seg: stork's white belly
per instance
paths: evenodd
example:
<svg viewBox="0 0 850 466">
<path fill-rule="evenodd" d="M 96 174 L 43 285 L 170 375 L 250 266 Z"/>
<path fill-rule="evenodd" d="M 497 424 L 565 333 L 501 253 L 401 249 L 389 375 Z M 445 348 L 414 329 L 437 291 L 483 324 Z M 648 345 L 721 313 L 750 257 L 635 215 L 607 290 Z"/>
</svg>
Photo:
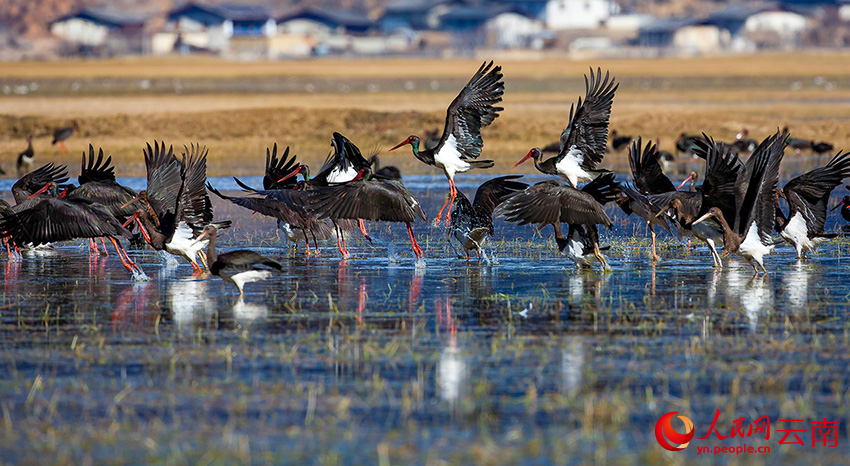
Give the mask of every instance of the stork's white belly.
<svg viewBox="0 0 850 466">
<path fill-rule="evenodd" d="M 583 169 L 581 165 L 584 160 L 584 155 L 577 147 L 572 146 L 564 157 L 560 161 L 556 163 L 555 167 L 559 174 L 570 183 L 573 187 L 577 187 L 579 183 L 592 180 L 593 178 L 588 172 Z"/>
<path fill-rule="evenodd" d="M 450 134 L 445 143 L 435 155 L 435 164 L 440 168 L 444 170 L 449 178 L 453 178 L 456 173 L 460 173 L 468 171 L 472 165 L 461 159 L 461 155 L 457 148 L 457 141 L 454 135 Z"/>
<path fill-rule="evenodd" d="M 208 243 L 206 239 L 196 242 L 193 237 L 193 230 L 189 225 L 181 221 L 178 225 L 176 230 L 172 237 L 171 241 L 166 246 L 166 250 L 170 253 L 176 255 L 183 256 L 191 262 L 196 264 L 196 259 L 198 252 L 204 249 Z"/>
<path fill-rule="evenodd" d="M 780 233 L 783 238 L 796 249 L 799 258 L 805 251 L 813 249 L 824 241 L 812 241 L 808 235 L 808 229 L 804 217 L 800 212 L 796 212 L 789 220 L 785 227 Z"/>
<path fill-rule="evenodd" d="M 564 254 L 575 263 L 579 267 L 586 266 L 590 266 L 595 262 L 599 259 L 592 253 L 584 254 L 584 247 L 583 243 L 572 238 L 569 238 L 567 245 L 564 249 Z"/>
<path fill-rule="evenodd" d="M 329 183 L 344 183 L 348 182 L 352 180 L 356 177 L 358 173 L 353 166 L 349 166 L 344 168 L 338 166 L 330 171 L 327 179 Z"/>
<path fill-rule="evenodd" d="M 752 222 L 748 231 L 738 251 L 740 255 L 753 260 L 761 264 L 764 256 L 768 254 L 774 249 L 773 245 L 767 245 L 763 244 L 758 233 L 758 227 L 755 221 Z"/>
<path fill-rule="evenodd" d="M 262 280 L 268 277 L 273 273 L 269 270 L 247 270 L 249 271 L 240 272 L 232 275 L 224 272 L 220 275 L 224 280 L 229 281 L 237 286 L 241 293 L 245 283 L 248 283 Z"/>
</svg>

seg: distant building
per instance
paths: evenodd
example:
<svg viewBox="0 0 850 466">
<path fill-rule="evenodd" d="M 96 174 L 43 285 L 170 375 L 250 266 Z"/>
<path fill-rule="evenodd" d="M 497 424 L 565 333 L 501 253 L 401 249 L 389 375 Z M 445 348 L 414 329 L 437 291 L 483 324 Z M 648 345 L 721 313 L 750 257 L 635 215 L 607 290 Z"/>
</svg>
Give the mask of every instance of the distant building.
<svg viewBox="0 0 850 466">
<path fill-rule="evenodd" d="M 620 12 L 619 5 L 612 0 L 550 0 L 545 2 L 544 19 L 547 28 L 556 30 L 567 29 L 593 29 L 604 25 L 608 18 Z"/>
<path fill-rule="evenodd" d="M 128 54 L 142 54 L 145 50 L 145 18 L 128 14 L 111 9 L 99 8 L 95 9 L 85 9 L 56 19 L 49 25 L 51 33 L 62 40 L 68 53 L 103 55 Z"/>
<path fill-rule="evenodd" d="M 347 10 L 337 9 L 323 9 L 312 7 L 307 7 L 283 15 L 277 18 L 277 33 L 307 36 L 323 36 L 333 34 L 353 34 L 362 35 L 368 33 L 376 24 L 365 14 Z"/>
<path fill-rule="evenodd" d="M 174 51 L 181 53 L 204 51 L 216 53 L 228 51 L 232 37 L 261 39 L 272 37 L 276 34 L 276 23 L 266 8 L 260 5 L 242 4 L 228 4 L 208 5 L 203 3 L 189 2 L 169 12 L 164 32 L 154 36 L 154 53 L 168 53 Z M 240 42 L 249 43 L 253 42 L 248 39 Z M 252 41 L 261 44 L 262 39 Z"/>
<path fill-rule="evenodd" d="M 635 45 L 646 47 L 667 48 L 681 52 L 698 53 L 715 52 L 723 50 L 733 50 L 742 51 L 760 48 L 789 48 L 801 45 L 801 38 L 809 26 L 809 20 L 805 15 L 773 5 L 750 6 L 746 5 L 732 5 L 701 18 L 661 18 L 644 25 L 640 28 Z"/>
<path fill-rule="evenodd" d="M 312 7 L 307 7 L 287 13 L 277 18 L 278 42 L 280 46 L 275 49 L 278 56 L 294 56 L 342 54 L 375 55 L 408 51 L 411 45 L 410 37 L 390 31 L 382 35 L 378 33 L 378 25 L 365 14 L 342 9 L 324 10 Z"/>
<path fill-rule="evenodd" d="M 384 6 L 384 11 L 380 21 L 381 28 L 384 32 L 388 32 L 399 29 L 424 30 L 434 30 L 439 29 L 441 24 L 439 18 L 452 7 L 459 6 L 467 6 L 469 2 L 446 0 L 394 0 Z"/>
</svg>

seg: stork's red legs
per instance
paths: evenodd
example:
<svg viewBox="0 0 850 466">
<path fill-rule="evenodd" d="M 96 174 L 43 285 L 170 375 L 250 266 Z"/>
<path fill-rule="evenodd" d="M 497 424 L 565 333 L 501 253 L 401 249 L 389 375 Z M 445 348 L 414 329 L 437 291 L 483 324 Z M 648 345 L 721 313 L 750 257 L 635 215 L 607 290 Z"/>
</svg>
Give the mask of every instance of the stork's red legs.
<svg viewBox="0 0 850 466">
<path fill-rule="evenodd" d="M 435 226 L 439 226 L 442 216 L 444 209 L 445 211 L 447 206 L 449 208 L 446 212 L 446 226 L 449 226 L 450 222 L 451 208 L 457 194 L 457 189 L 452 179 L 449 179 L 450 190 L 449 195 L 446 200 L 443 206 L 439 212 L 435 220 Z"/>
<path fill-rule="evenodd" d="M 411 242 L 412 247 L 418 261 L 421 257 L 422 253 L 421 249 L 418 244 L 412 231 L 410 222 L 406 222 L 408 232 L 410 236 Z"/>
<path fill-rule="evenodd" d="M 114 238 L 110 237 L 109 238 L 116 250 L 123 265 L 133 273 L 135 268 L 135 270 L 141 272 L 141 269 L 131 260 L 127 254 Z"/>
<path fill-rule="evenodd" d="M 337 234 L 338 247 L 340 252 L 344 260 L 350 258 L 350 254 L 346 247 L 344 238 L 343 233 L 338 225 L 334 224 Z"/>
<path fill-rule="evenodd" d="M 366 239 L 371 243 L 372 243 L 372 239 L 371 238 L 365 230 L 365 227 L 363 219 L 358 219 L 358 224 L 361 232 Z"/>
</svg>

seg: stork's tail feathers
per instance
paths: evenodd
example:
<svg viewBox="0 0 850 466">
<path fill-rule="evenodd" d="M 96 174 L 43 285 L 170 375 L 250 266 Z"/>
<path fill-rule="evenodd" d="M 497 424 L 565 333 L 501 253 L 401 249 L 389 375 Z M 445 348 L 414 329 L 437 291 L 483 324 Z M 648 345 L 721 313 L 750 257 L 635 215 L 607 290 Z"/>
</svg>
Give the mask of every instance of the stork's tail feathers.
<svg viewBox="0 0 850 466">
<path fill-rule="evenodd" d="M 468 160 L 466 161 L 472 168 L 483 169 L 490 168 L 495 165 L 494 161 L 490 160 Z"/>
</svg>

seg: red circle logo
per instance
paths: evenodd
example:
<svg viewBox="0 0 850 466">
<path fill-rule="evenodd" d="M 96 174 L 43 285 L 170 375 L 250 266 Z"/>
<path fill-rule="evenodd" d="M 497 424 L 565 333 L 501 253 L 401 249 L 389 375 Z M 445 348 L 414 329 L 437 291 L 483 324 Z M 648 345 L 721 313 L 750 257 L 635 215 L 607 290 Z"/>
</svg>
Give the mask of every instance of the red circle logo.
<svg viewBox="0 0 850 466">
<path fill-rule="evenodd" d="M 671 421 L 674 416 L 679 412 L 668 412 L 657 421 L 655 428 L 655 433 L 658 443 L 664 448 L 670 451 L 680 451 L 687 447 L 694 436 L 694 426 L 692 422 L 688 417 L 682 416 L 676 416 L 684 422 L 686 432 L 683 434 L 678 433 L 672 426 Z M 668 438 L 674 444 L 678 446 L 672 445 L 668 442 Z"/>
</svg>

